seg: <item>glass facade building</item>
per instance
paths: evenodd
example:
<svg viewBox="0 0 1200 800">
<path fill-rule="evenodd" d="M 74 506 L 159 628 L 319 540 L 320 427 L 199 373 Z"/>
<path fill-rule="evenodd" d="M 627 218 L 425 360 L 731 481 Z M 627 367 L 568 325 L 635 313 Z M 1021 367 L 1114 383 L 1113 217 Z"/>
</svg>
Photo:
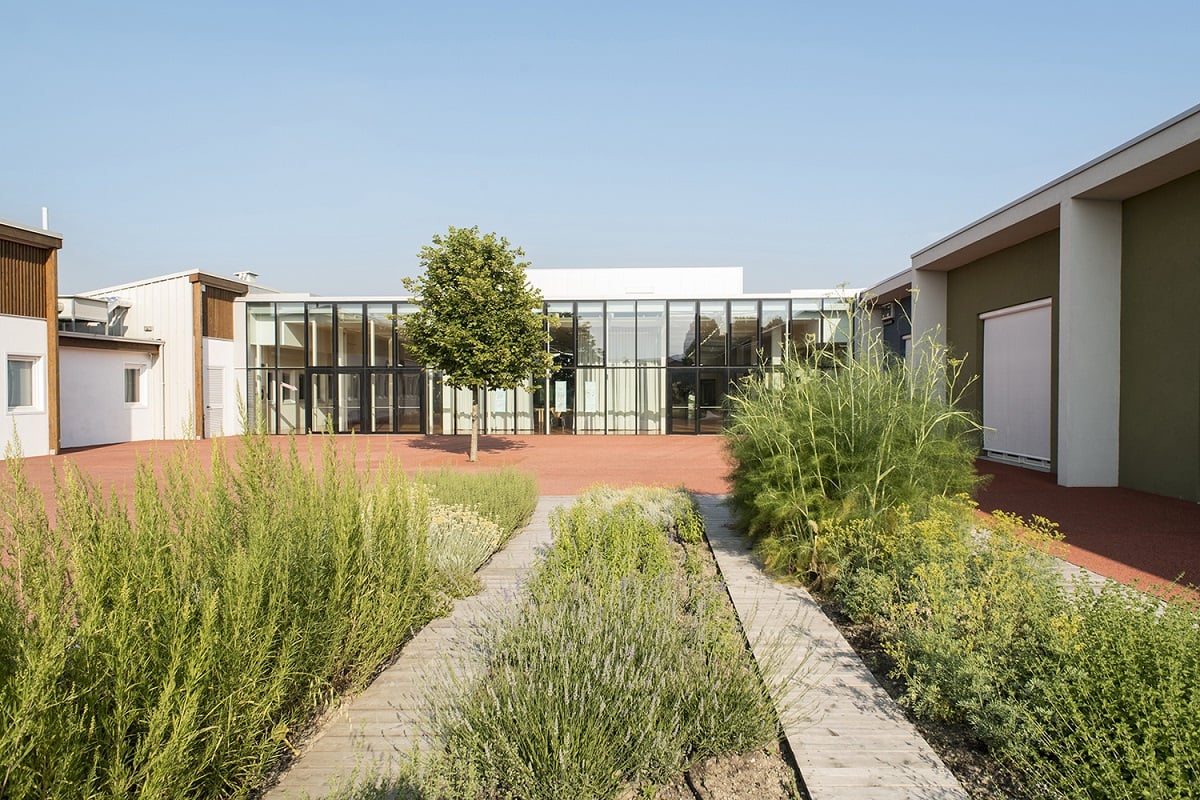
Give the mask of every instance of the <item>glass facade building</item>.
<svg viewBox="0 0 1200 800">
<path fill-rule="evenodd" d="M 555 369 L 549 376 L 532 376 L 526 389 L 485 391 L 481 404 L 481 431 L 494 434 L 697 434 L 721 431 L 731 387 L 751 370 L 779 365 L 789 344 L 802 351 L 818 348 L 844 349 L 851 338 L 849 309 L 843 299 L 787 297 L 685 300 L 644 299 L 549 301 L 543 307 Z M 247 406 L 251 419 L 262 419 L 271 434 L 295 432 L 453 434 L 470 432 L 471 392 L 447 386 L 439 373 L 415 361 L 408 348 L 403 319 L 416 309 L 410 302 L 365 300 L 260 301 L 257 297 L 246 302 Z"/>
</svg>

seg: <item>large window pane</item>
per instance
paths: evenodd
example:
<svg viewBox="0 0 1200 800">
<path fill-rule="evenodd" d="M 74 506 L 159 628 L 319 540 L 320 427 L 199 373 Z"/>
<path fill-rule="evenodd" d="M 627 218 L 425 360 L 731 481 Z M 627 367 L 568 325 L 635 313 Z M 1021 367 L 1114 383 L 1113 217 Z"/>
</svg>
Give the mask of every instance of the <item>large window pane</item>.
<svg viewBox="0 0 1200 800">
<path fill-rule="evenodd" d="M 730 330 L 729 363 L 735 366 L 752 366 L 758 364 L 757 353 L 758 316 L 757 301 L 732 301 L 730 305 Z"/>
<path fill-rule="evenodd" d="M 305 366 L 305 306 L 301 303 L 281 303 L 276 306 L 277 321 L 278 361 L 280 367 L 299 368 Z"/>
<path fill-rule="evenodd" d="M 326 303 L 316 303 L 308 305 L 308 357 L 310 366 L 322 366 L 327 367 L 333 365 L 333 305 Z"/>
<path fill-rule="evenodd" d="M 547 321 L 550 343 L 550 351 L 553 357 L 555 365 L 561 368 L 569 368 L 575 366 L 575 347 L 574 312 L 572 303 L 549 303 L 546 307 Z"/>
<path fill-rule="evenodd" d="M 668 366 L 693 366 L 697 363 L 696 356 L 696 303 L 671 301 L 669 307 Z"/>
<path fill-rule="evenodd" d="M 335 406 L 334 375 L 330 373 L 318 373 L 311 376 L 311 420 L 310 431 L 318 433 L 333 430 L 333 414 Z"/>
<path fill-rule="evenodd" d="M 836 345 L 838 350 L 843 350 L 850 338 L 850 307 L 846 301 L 839 299 L 826 299 L 823 303 L 822 333 L 824 342 Z"/>
<path fill-rule="evenodd" d="M 661 301 L 637 301 L 637 364 L 642 365 L 662 366 L 665 362 L 666 350 L 666 304 Z"/>
<path fill-rule="evenodd" d="M 726 312 L 726 304 L 722 302 L 701 302 L 699 322 L 699 349 L 701 366 L 724 366 L 726 362 L 726 342 L 728 331 L 728 322 Z"/>
<path fill-rule="evenodd" d="M 607 307 L 608 316 L 607 341 L 607 364 L 611 366 L 633 366 L 636 362 L 636 325 L 635 302 L 608 302 Z"/>
<path fill-rule="evenodd" d="M 340 303 L 337 308 L 338 330 L 338 366 L 362 366 L 364 362 L 363 326 L 364 316 L 362 304 L 349 305 Z"/>
<path fill-rule="evenodd" d="M 248 303 L 246 336 L 247 340 L 247 367 L 252 368 L 264 367 L 268 368 L 276 366 L 276 326 L 274 305 L 270 303 Z"/>
<path fill-rule="evenodd" d="M 635 368 L 620 368 L 607 370 L 608 412 L 607 431 L 611 433 L 636 433 L 638 425 L 638 386 L 637 375 L 639 371 Z"/>
<path fill-rule="evenodd" d="M 581 369 L 576 370 L 576 431 L 582 433 L 604 433 L 606 420 L 605 409 L 605 370 L 601 368 Z"/>
<path fill-rule="evenodd" d="M 295 432 L 303 433 L 305 429 L 306 410 L 305 391 L 306 385 L 303 368 L 279 369 L 279 434 L 289 434 Z"/>
<path fill-rule="evenodd" d="M 821 341 L 820 332 L 821 313 L 819 300 L 796 299 L 792 301 L 792 309 L 790 331 L 790 340 L 797 353 L 801 355 L 810 354 Z"/>
<path fill-rule="evenodd" d="M 422 371 L 414 369 L 406 369 L 398 374 L 399 389 L 397 401 L 398 405 L 397 431 L 404 433 L 421 433 L 421 397 L 424 385 Z M 440 386 L 440 379 L 436 385 Z"/>
<path fill-rule="evenodd" d="M 724 370 L 701 370 L 699 374 L 698 392 L 699 406 L 698 420 L 700 433 L 720 433 L 724 425 L 726 410 L 726 395 L 729 384 L 728 373 Z"/>
<path fill-rule="evenodd" d="M 575 429 L 574 424 L 575 390 L 575 370 L 559 370 L 550 377 L 549 384 L 550 401 L 549 410 L 549 433 L 554 434 L 573 433 Z"/>
<path fill-rule="evenodd" d="M 389 304 L 372 304 L 367 306 L 367 365 L 374 367 L 390 367 L 394 365 L 393 341 L 393 306 Z"/>
<path fill-rule="evenodd" d="M 269 370 L 250 370 L 247 374 L 247 422 L 253 429 L 272 434 L 276 433 L 274 394 L 274 373 Z"/>
<path fill-rule="evenodd" d="M 339 373 L 337 377 L 338 391 L 338 403 L 339 417 L 338 432 L 360 432 L 362 428 L 362 400 L 361 396 L 362 374 L 357 373 Z"/>
<path fill-rule="evenodd" d="M 786 351 L 788 316 L 788 301 L 763 301 L 761 305 L 762 312 L 761 331 L 761 347 L 764 363 L 770 365 L 777 365 L 781 363 Z"/>
<path fill-rule="evenodd" d="M 395 431 L 394 408 L 394 374 L 389 372 L 372 372 L 370 376 L 370 415 L 371 431 L 378 433 L 389 433 Z"/>
<path fill-rule="evenodd" d="M 638 431 L 644 433 L 664 433 L 667 413 L 666 370 L 661 368 L 643 368 L 638 370 Z"/>
<path fill-rule="evenodd" d="M 668 388 L 670 403 L 669 433 L 688 434 L 695 433 L 696 427 L 697 400 L 696 393 L 696 369 L 669 369 L 668 374 Z"/>
<path fill-rule="evenodd" d="M 396 321 L 397 343 L 396 364 L 403 367 L 420 367 L 425 366 L 419 362 L 411 351 L 408 338 L 405 331 L 405 318 L 416 312 L 416 306 L 406 303 L 398 303 L 396 309 Z"/>
<path fill-rule="evenodd" d="M 577 314 L 576 341 L 578 364 L 583 365 L 594 365 L 599 366 L 605 364 L 605 347 L 603 303 L 577 303 Z"/>
<path fill-rule="evenodd" d="M 514 390 L 508 389 L 488 389 L 487 394 L 487 403 L 486 432 L 493 434 L 508 434 L 515 432 L 515 399 Z"/>
</svg>

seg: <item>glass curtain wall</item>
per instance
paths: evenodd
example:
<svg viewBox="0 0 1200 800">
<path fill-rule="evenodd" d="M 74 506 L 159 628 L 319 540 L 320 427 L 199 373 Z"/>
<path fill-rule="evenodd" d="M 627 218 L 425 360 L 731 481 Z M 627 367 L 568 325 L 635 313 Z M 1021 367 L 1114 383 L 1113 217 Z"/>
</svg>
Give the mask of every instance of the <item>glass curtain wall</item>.
<svg viewBox="0 0 1200 800">
<path fill-rule="evenodd" d="M 531 377 L 529 388 L 481 392 L 481 431 L 495 433 L 697 434 L 718 432 L 725 422 L 730 388 L 751 369 L 780 365 L 790 345 L 802 355 L 818 350 L 845 351 L 851 339 L 850 310 L 843 300 L 795 298 L 760 300 L 632 300 L 547 303 L 544 307 L 551 355 L 558 368 L 549 378 Z M 247 302 L 247 412 L 271 433 L 319 431 L 377 433 L 466 433 L 470 430 L 471 391 L 446 386 L 440 373 L 427 371 L 412 357 L 404 332 L 404 318 L 416 309 L 408 303 L 332 302 Z"/>
</svg>

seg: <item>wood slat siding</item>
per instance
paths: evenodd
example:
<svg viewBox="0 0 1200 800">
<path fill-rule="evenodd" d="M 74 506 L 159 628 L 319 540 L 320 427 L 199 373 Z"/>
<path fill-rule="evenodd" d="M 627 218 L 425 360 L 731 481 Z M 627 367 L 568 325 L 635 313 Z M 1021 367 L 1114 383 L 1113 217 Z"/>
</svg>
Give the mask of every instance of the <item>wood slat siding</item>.
<svg viewBox="0 0 1200 800">
<path fill-rule="evenodd" d="M 46 319 L 46 267 L 50 252 L 45 249 L 0 239 L 0 314 Z"/>
<path fill-rule="evenodd" d="M 203 316 L 203 336 L 220 339 L 232 340 L 234 336 L 234 301 L 240 294 L 211 286 L 207 286 L 204 291 Z"/>
</svg>

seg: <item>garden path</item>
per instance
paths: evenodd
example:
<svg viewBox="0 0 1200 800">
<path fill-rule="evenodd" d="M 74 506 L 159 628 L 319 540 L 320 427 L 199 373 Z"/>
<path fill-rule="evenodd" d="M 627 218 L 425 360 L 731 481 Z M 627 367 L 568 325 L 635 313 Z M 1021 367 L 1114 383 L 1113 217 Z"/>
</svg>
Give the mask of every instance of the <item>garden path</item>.
<svg viewBox="0 0 1200 800">
<path fill-rule="evenodd" d="M 762 663 L 776 663 L 788 679 L 781 701 L 781 715 L 786 738 L 812 800 L 969 800 L 965 790 L 857 656 L 855 652 L 803 588 L 776 583 L 762 571 L 743 538 L 734 533 L 730 515 L 720 495 L 699 496 L 708 539 L 755 656 Z"/>
<path fill-rule="evenodd" d="M 403 649 L 397 661 L 383 671 L 367 689 L 336 711 L 265 797 L 269 800 L 325 796 L 354 779 L 392 772 L 405 756 L 428 746 L 427 693 L 443 684 L 450 671 L 464 677 L 478 666 L 478 650 L 472 645 L 477 627 L 511 604 L 521 580 L 533 563 L 538 549 L 550 544 L 549 512 L 570 497 L 541 497 L 530 523 L 477 573 L 484 587 L 480 594 L 456 600 L 451 614 L 427 625 Z"/>
</svg>

